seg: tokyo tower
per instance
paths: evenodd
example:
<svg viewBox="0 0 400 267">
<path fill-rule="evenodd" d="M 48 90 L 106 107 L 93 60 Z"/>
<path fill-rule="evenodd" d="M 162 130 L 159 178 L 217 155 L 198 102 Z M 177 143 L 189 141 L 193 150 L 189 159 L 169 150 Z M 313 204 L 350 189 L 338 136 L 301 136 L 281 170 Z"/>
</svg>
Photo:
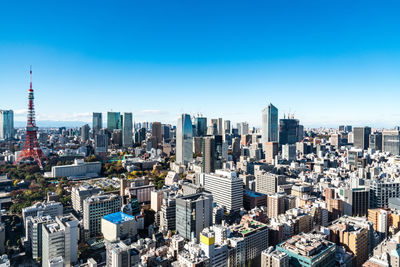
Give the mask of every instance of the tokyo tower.
<svg viewBox="0 0 400 267">
<path fill-rule="evenodd" d="M 29 101 L 27 118 L 26 135 L 24 145 L 15 163 L 17 164 L 22 161 L 33 161 L 37 163 L 42 170 L 43 166 L 43 162 L 46 158 L 40 147 L 37 137 L 37 133 L 38 127 L 36 127 L 34 105 L 34 91 L 32 87 L 32 67 L 30 70 L 30 87 L 28 91 L 28 97 Z"/>
</svg>

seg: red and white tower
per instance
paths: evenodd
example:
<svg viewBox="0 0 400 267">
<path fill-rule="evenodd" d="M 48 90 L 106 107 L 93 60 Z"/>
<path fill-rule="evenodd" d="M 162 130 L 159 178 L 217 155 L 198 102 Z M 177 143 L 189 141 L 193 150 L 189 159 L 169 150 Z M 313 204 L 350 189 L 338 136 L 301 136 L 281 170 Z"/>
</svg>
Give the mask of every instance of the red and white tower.
<svg viewBox="0 0 400 267">
<path fill-rule="evenodd" d="M 34 105 L 34 91 L 32 87 L 32 67 L 30 70 L 30 87 L 28 91 L 28 97 L 29 101 L 27 118 L 27 122 L 25 142 L 23 148 L 20 153 L 15 163 L 17 164 L 22 161 L 32 161 L 36 162 L 41 169 L 43 166 L 43 162 L 46 158 L 41 149 L 37 137 L 37 133 L 38 127 L 36 127 Z"/>
</svg>

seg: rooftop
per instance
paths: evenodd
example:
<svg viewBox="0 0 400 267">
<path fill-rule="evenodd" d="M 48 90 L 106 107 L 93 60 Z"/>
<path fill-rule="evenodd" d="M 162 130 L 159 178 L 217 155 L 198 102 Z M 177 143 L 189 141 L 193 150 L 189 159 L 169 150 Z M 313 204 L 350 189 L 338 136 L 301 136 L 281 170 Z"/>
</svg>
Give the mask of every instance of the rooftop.
<svg viewBox="0 0 400 267">
<path fill-rule="evenodd" d="M 102 218 L 110 222 L 115 224 L 119 224 L 126 221 L 134 220 L 136 218 L 133 216 L 129 215 L 122 212 L 115 212 L 117 213 L 108 214 Z"/>
</svg>

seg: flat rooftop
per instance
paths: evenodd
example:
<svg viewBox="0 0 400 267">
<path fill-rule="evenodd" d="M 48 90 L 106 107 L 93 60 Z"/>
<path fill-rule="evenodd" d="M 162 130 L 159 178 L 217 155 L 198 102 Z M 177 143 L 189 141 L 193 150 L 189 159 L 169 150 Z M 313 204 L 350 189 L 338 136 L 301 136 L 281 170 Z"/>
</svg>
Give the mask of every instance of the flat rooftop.
<svg viewBox="0 0 400 267">
<path fill-rule="evenodd" d="M 119 224 L 126 221 L 134 220 L 136 218 L 133 216 L 129 215 L 122 212 L 117 212 L 115 213 L 109 214 L 103 217 L 103 219 L 104 219 L 115 224 Z"/>
</svg>

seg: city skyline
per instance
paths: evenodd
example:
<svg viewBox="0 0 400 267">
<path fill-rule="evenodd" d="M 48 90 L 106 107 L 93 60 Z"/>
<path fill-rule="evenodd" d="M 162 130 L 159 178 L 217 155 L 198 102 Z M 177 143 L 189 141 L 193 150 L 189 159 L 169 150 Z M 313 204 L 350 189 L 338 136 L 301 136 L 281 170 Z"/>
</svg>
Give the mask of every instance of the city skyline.
<svg viewBox="0 0 400 267">
<path fill-rule="evenodd" d="M 400 81 L 398 77 L 400 51 L 397 30 L 400 24 L 397 14 L 399 3 L 394 1 L 378 6 L 372 1 L 323 3 L 291 4 L 265 2 L 243 3 L 235 1 L 215 3 L 208 1 L 191 5 L 173 1 L 157 4 L 132 2 L 114 6 L 101 3 L 94 5 L 89 1 L 82 4 L 82 9 L 75 9 L 71 3 L 48 3 L 45 8 L 36 6 L 32 1 L 24 4 L 6 3 L 1 11 L 0 22 L 3 27 L 0 37 L 0 90 L 2 94 L 0 109 L 14 109 L 16 125 L 26 120 L 26 92 L 29 86 L 28 68 L 32 63 L 34 72 L 33 81 L 36 97 L 38 126 L 43 121 L 74 121 L 91 122 L 91 112 L 132 112 L 135 121 L 160 121 L 173 124 L 181 113 L 195 114 L 201 113 L 210 118 L 220 117 L 236 122 L 247 121 L 253 126 L 261 127 L 261 110 L 270 102 L 278 107 L 281 119 L 284 113 L 293 113 L 307 127 L 327 126 L 334 127 L 340 124 L 391 128 L 397 125 L 400 115 L 396 112 Z M 35 14 L 35 20 L 30 18 L 29 14 Z M 73 13 L 74 21 L 68 20 Z"/>
</svg>

